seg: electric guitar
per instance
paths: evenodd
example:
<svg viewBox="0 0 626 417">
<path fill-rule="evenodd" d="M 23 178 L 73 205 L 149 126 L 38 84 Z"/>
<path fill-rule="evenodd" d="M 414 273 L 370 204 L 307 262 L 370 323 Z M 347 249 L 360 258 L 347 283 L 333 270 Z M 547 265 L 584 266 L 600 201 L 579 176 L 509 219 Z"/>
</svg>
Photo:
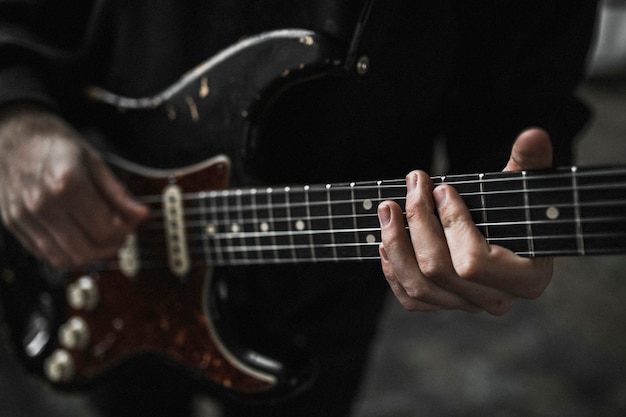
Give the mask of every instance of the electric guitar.
<svg viewBox="0 0 626 417">
<path fill-rule="evenodd" d="M 252 397 L 283 395 L 306 383 L 313 373 L 291 368 L 279 360 L 227 342 L 220 329 L 220 292 L 212 280 L 213 267 L 308 262 L 372 262 L 372 268 L 377 268 L 380 234 L 376 212 L 379 202 L 389 199 L 403 203 L 406 191 L 403 179 L 330 184 L 229 188 L 232 148 L 195 165 L 171 170 L 153 170 L 111 155 L 110 163 L 133 195 L 151 208 L 151 216 L 127 240 L 115 259 L 107 259 L 76 271 L 57 271 L 34 261 L 7 236 L 2 248 L 2 293 L 14 324 L 13 334 L 28 365 L 59 387 L 79 387 L 114 369 L 116 365 L 143 353 L 158 353 L 187 368 L 196 377 L 211 386 Z M 571 168 L 545 171 L 493 173 L 432 177 L 435 184 L 450 184 L 458 190 L 488 242 L 502 246 L 524 257 L 622 253 L 626 251 L 626 167 L 589 169 Z M 89 97 L 126 117 L 142 119 L 155 130 L 177 118 L 193 124 L 215 113 L 222 123 L 205 123 L 208 137 L 222 139 L 247 135 L 254 130 L 254 116 L 260 103 L 290 82 L 332 74 L 339 66 L 334 48 L 316 33 L 299 30 L 283 30 L 249 38 L 220 53 L 182 78 L 178 83 L 155 97 L 140 99 L 123 98 L 94 87 Z M 253 63 L 258 70 L 243 82 L 232 82 L 232 68 L 244 68 Z M 31 300 L 36 308 L 28 309 L 17 300 Z"/>
</svg>

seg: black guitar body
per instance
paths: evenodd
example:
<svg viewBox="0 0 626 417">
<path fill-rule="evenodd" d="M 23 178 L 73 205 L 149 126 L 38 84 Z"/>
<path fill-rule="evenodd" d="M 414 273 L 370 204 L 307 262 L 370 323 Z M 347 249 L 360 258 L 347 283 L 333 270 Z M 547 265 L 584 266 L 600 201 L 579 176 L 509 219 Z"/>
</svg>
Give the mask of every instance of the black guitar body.
<svg viewBox="0 0 626 417">
<path fill-rule="evenodd" d="M 4 229 L 0 227 L 0 261 L 2 276 L 0 283 L 0 294 L 2 302 L 4 316 L 7 323 L 6 329 L 17 354 L 28 369 L 33 372 L 40 373 L 43 365 L 43 359 L 51 353 L 58 328 L 66 317 L 64 288 L 65 278 L 64 274 L 36 260 L 20 247 L 18 242 Z"/>
<path fill-rule="evenodd" d="M 129 272 L 119 265 L 121 260 L 104 260 L 79 271 L 58 271 L 31 258 L 11 236 L 3 231 L 0 264 L 2 268 L 2 296 L 11 337 L 25 366 L 61 389 L 75 389 L 98 381 L 124 362 L 138 355 L 153 355 L 186 372 L 209 390 L 217 390 L 254 400 L 280 399 L 295 394 L 314 379 L 316 371 L 315 361 L 305 353 L 286 345 L 288 362 L 253 350 L 240 343 L 229 319 L 233 314 L 229 301 L 227 268 L 213 266 L 199 255 L 189 254 L 190 267 L 182 272 L 168 268 L 168 252 L 163 238 L 147 226 L 137 232 L 141 252 L 151 253 L 161 267 Z M 242 41 L 218 54 L 188 73 L 176 84 L 154 97 L 142 98 L 123 98 L 94 86 L 86 90 L 88 100 L 98 117 L 91 120 L 106 137 L 135 141 L 134 154 L 123 156 L 135 159 L 138 165 L 111 155 L 111 163 L 129 190 L 137 196 L 159 196 L 174 183 L 185 193 L 227 189 L 232 183 L 246 182 L 243 169 L 249 149 L 254 146 L 258 127 L 282 91 L 307 80 L 340 74 L 341 52 L 333 43 L 312 32 L 294 29 L 265 33 Z M 153 166 L 155 161 L 143 161 L 141 155 L 152 146 L 154 136 L 172 137 L 172 147 L 167 149 L 168 159 L 176 160 L 176 137 L 200 144 L 202 154 L 197 164 L 187 167 L 144 168 L 140 163 Z"/>
</svg>

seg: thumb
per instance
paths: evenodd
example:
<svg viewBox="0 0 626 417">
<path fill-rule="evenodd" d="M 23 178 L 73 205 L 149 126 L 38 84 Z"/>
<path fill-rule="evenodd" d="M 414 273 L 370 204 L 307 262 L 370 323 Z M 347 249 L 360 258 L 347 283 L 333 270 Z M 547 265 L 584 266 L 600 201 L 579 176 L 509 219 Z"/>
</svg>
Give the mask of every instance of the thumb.
<svg viewBox="0 0 626 417">
<path fill-rule="evenodd" d="M 510 158 L 504 170 L 505 171 L 527 170 L 548 168 L 552 166 L 552 146 L 550 138 L 548 134 L 545 130 L 538 128 L 531 128 L 524 131 L 519 135 L 514 144 L 512 149 Z"/>
<path fill-rule="evenodd" d="M 111 210 L 119 216 L 127 224 L 134 226 L 148 216 L 148 208 L 134 199 L 110 170 L 102 158 L 94 150 L 89 148 L 87 151 L 90 161 L 89 165 L 93 179 L 98 186 L 102 196 L 108 204 Z"/>
</svg>

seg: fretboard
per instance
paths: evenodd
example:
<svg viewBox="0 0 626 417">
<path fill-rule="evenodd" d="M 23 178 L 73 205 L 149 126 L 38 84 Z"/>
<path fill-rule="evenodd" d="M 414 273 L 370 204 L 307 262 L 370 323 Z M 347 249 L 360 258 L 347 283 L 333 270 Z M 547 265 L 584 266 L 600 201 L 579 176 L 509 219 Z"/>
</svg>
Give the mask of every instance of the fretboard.
<svg viewBox="0 0 626 417">
<path fill-rule="evenodd" d="M 406 188 L 404 179 L 398 180 L 265 188 L 234 189 L 185 194 L 186 237 L 194 257 L 202 256 L 207 265 L 234 265 L 334 261 L 357 261 L 377 259 L 380 234 L 376 207 L 384 200 L 394 200 L 404 207 Z M 505 247 L 524 257 L 605 254 L 626 252 L 626 168 L 578 169 L 572 168 L 563 170 L 442 176 L 432 178 L 435 184 L 449 184 L 456 188 L 466 203 L 477 226 L 489 243 Z"/>
</svg>

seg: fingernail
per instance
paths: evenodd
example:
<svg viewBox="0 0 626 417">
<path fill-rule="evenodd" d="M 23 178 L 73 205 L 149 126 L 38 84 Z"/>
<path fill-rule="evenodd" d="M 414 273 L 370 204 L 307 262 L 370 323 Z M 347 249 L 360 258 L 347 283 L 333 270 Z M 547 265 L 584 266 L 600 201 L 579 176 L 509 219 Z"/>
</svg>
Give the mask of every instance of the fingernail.
<svg viewBox="0 0 626 417">
<path fill-rule="evenodd" d="M 412 172 L 411 173 L 407 175 L 406 180 L 407 191 L 411 192 L 416 189 L 417 183 L 417 179 L 418 177 L 416 173 Z"/>
<path fill-rule="evenodd" d="M 379 205 L 378 209 L 378 213 L 379 221 L 381 225 L 381 227 L 388 225 L 391 219 L 391 214 L 389 206 L 384 203 Z"/>
<path fill-rule="evenodd" d="M 444 187 L 436 187 L 433 191 L 433 197 L 435 201 L 436 207 L 439 208 L 445 205 L 446 204 L 447 196 L 447 192 Z"/>
<path fill-rule="evenodd" d="M 388 258 L 384 247 L 381 242 L 379 249 L 379 253 L 381 257 L 382 260 L 387 261 L 388 261 Z"/>
</svg>

